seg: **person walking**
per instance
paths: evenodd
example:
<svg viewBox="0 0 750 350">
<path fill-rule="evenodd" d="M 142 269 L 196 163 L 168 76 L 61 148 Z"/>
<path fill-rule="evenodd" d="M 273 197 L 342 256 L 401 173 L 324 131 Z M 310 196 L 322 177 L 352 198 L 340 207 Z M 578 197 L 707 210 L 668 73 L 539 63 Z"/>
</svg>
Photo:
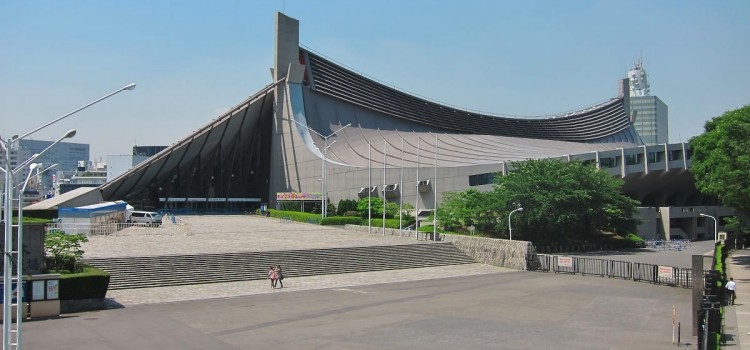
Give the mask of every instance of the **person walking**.
<svg viewBox="0 0 750 350">
<path fill-rule="evenodd" d="M 274 266 L 271 266 L 269 269 L 268 273 L 268 277 L 271 281 L 271 287 L 275 289 L 276 288 L 277 274 L 276 270 Z"/>
<path fill-rule="evenodd" d="M 283 282 L 282 282 L 284 277 L 283 272 L 281 265 L 277 265 L 279 266 L 276 266 L 276 270 L 277 284 L 281 285 L 280 286 L 280 288 L 283 288 Z"/>
<path fill-rule="evenodd" d="M 732 280 L 734 279 L 730 277 L 730 279 L 727 283 L 725 287 L 727 291 L 728 295 L 727 296 L 729 300 L 728 301 L 729 305 L 734 305 L 734 302 L 736 298 L 736 283 Z"/>
</svg>

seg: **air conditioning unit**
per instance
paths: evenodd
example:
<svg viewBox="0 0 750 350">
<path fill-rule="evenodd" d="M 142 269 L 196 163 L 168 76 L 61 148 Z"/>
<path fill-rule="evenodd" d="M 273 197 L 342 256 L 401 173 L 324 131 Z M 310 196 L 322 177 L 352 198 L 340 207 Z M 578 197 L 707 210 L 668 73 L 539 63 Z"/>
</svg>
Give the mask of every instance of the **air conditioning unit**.
<svg viewBox="0 0 750 350">
<path fill-rule="evenodd" d="M 390 199 L 394 199 L 399 197 L 399 188 L 398 184 L 393 184 L 389 185 L 385 185 L 383 190 L 384 196 L 385 198 Z"/>
<path fill-rule="evenodd" d="M 417 186 L 418 192 L 421 193 L 425 193 L 430 192 L 431 188 L 431 184 L 430 180 L 420 180 L 422 181 L 418 181 Z"/>
<path fill-rule="evenodd" d="M 368 193 L 369 191 L 369 196 L 374 197 L 378 197 L 377 186 L 372 186 L 374 187 L 362 187 L 358 193 L 358 197 L 361 198 L 366 198 L 368 197 Z"/>
</svg>

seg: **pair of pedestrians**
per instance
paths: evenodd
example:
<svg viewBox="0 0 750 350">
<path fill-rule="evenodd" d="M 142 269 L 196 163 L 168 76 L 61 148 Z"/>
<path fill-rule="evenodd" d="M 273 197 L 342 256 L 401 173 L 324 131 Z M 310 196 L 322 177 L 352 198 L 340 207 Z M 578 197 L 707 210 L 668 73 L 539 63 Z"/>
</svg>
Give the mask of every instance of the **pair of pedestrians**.
<svg viewBox="0 0 750 350">
<path fill-rule="evenodd" d="M 268 273 L 268 277 L 271 281 L 271 286 L 275 289 L 278 283 L 279 286 L 280 284 L 280 288 L 283 288 L 283 282 L 282 282 L 284 277 L 283 272 L 281 265 L 276 265 L 278 266 L 271 266 L 269 269 Z"/>
</svg>

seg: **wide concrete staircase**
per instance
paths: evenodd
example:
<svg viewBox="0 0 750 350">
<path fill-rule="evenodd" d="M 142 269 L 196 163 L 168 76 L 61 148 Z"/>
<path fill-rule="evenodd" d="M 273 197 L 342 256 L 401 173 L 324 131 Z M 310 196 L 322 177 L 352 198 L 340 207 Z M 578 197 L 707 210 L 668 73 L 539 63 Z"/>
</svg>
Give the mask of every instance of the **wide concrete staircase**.
<svg viewBox="0 0 750 350">
<path fill-rule="evenodd" d="M 338 248 L 213 254 L 152 256 L 86 259 L 84 262 L 109 272 L 111 276 L 109 290 L 230 282 L 266 279 L 269 266 L 282 264 L 286 278 L 309 276 L 431 267 L 477 263 L 473 259 L 459 251 L 456 247 L 449 243 L 421 243 L 415 244 Z"/>
</svg>

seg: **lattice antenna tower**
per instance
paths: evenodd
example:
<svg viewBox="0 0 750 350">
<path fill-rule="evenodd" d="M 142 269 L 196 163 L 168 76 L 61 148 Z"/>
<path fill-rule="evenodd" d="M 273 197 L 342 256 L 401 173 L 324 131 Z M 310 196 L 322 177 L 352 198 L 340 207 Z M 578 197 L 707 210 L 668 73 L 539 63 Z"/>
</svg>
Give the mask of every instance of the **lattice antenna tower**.
<svg viewBox="0 0 750 350">
<path fill-rule="evenodd" d="M 650 96 L 650 86 L 648 82 L 648 76 L 646 71 L 643 67 L 642 53 L 638 61 L 634 64 L 634 68 L 628 69 L 628 73 L 630 92 L 630 96 Z"/>
</svg>

